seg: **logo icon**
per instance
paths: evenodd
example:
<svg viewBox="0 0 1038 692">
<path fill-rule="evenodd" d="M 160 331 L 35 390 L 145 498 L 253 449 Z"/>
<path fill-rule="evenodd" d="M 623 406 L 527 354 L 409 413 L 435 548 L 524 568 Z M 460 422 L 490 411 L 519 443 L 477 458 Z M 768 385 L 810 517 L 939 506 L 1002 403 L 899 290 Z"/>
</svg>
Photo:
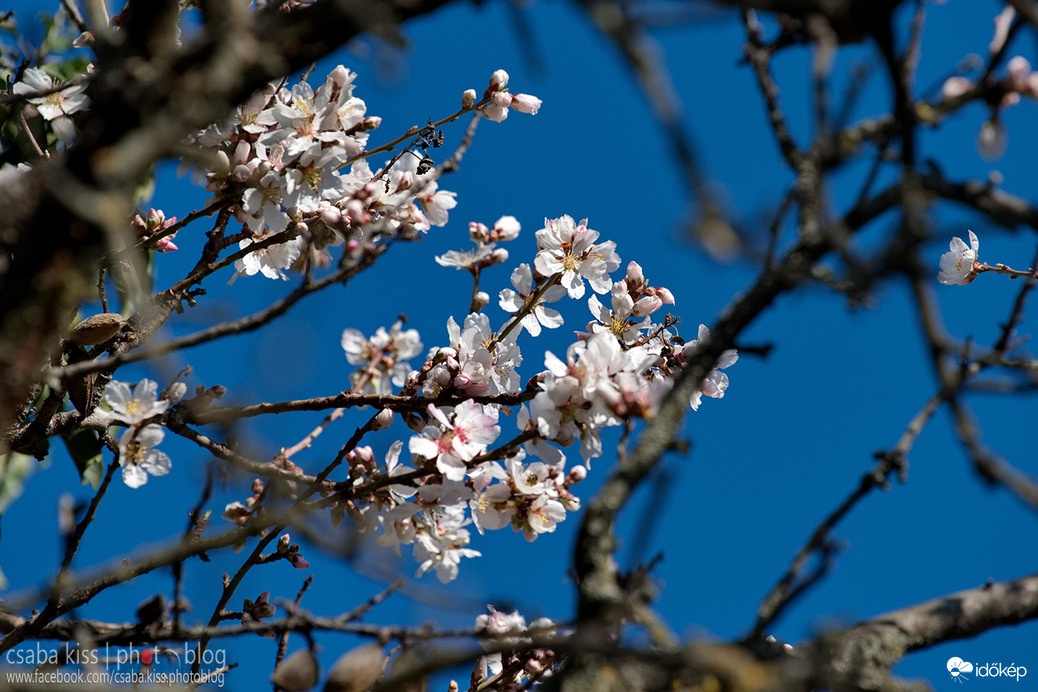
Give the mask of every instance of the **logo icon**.
<svg viewBox="0 0 1038 692">
<path fill-rule="evenodd" d="M 952 679 L 958 682 L 962 682 L 969 679 L 965 674 L 973 672 L 974 668 L 972 663 L 964 661 L 960 658 L 956 657 L 952 657 L 947 662 L 946 666 Z"/>
</svg>

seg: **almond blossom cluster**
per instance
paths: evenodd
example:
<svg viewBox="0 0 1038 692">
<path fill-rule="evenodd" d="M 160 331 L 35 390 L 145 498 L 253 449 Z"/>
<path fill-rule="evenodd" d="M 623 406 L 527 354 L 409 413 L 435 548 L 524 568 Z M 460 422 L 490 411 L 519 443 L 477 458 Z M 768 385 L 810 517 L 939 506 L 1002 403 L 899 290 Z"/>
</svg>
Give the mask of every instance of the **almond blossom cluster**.
<svg viewBox="0 0 1038 692">
<path fill-rule="evenodd" d="M 132 488 L 138 488 L 146 483 L 149 475 L 160 476 L 168 474 L 171 468 L 171 460 L 165 453 L 155 448 L 164 439 L 165 429 L 154 421 L 167 411 L 171 405 L 182 397 L 187 388 L 183 383 L 176 383 L 159 394 L 157 382 L 149 379 L 143 379 L 131 390 L 127 384 L 113 380 L 105 387 L 105 398 L 110 408 L 112 421 L 129 426 L 119 439 L 119 459 L 125 484 Z"/>
<path fill-rule="evenodd" d="M 349 327 L 342 332 L 341 345 L 350 364 L 365 366 L 350 375 L 354 391 L 381 394 L 391 393 L 392 386 L 401 387 L 412 369 L 407 361 L 421 353 L 422 345 L 418 331 L 414 329 L 403 330 L 403 321 L 397 321 L 388 332 L 381 326 L 371 338 L 366 337 L 358 330 Z"/>
<path fill-rule="evenodd" d="M 603 454 L 602 431 L 652 417 L 698 341 L 684 342 L 676 332 L 676 318 L 658 312 L 676 301 L 668 289 L 651 285 L 635 261 L 623 266 L 615 244 L 570 215 L 547 220 L 535 235 L 537 252 L 511 270 L 510 286 L 497 290 L 501 319 L 489 315 L 490 293 L 479 289 L 484 270 L 510 260 L 503 243 L 517 239 L 521 229 L 517 218 L 502 215 L 493 225 L 469 224 L 473 249 L 446 252 L 436 262 L 470 272 L 475 282 L 469 314 L 447 320 L 446 339 L 411 367 L 425 349 L 417 329 L 404 329 L 402 320 L 369 336 L 351 327 L 341 337 L 353 392 L 434 399 L 419 409 L 385 409 L 376 415 L 369 430 L 388 430 L 398 418 L 412 433 L 393 442 L 380 462 L 370 446 L 357 445 L 345 454 L 349 479 L 322 491 L 335 524 L 348 515 L 384 547 L 411 550 L 420 574 L 432 572 L 444 583 L 457 577 L 462 560 L 481 554 L 470 546 L 473 534 L 510 527 L 530 541 L 554 529 L 581 505 L 572 488 L 586 477 L 591 460 Z M 542 104 L 534 95 L 509 93 L 507 72 L 495 70 L 481 98 L 471 88 L 463 93 L 461 111 L 425 128 L 411 128 L 415 139 L 376 171 L 367 162 L 372 152 L 390 151 L 407 137 L 368 151 L 370 134 L 381 124 L 354 93 L 356 74 L 339 65 L 320 83 L 271 84 L 251 97 L 231 117 L 196 134 L 191 142 L 212 152 L 215 163 L 203 176 L 208 192 L 241 223 L 235 275 L 285 279 L 296 264 L 329 262 L 329 246 L 340 246 L 355 259 L 388 238 L 410 238 L 446 223 L 457 202 L 455 193 L 438 188 L 439 171 L 423 151 L 443 141 L 436 127 L 469 112 L 500 123 L 513 110 L 534 115 Z M 155 382 L 143 379 L 135 389 L 114 381 L 105 392 L 112 419 L 128 427 L 119 444 L 124 481 L 133 488 L 170 471 L 170 458 L 156 448 L 164 437 L 163 417 L 185 387 L 158 394 Z M 562 355 L 544 351 L 542 370 L 522 376 L 521 337 L 533 338 L 564 325 L 563 313 L 548 304 L 586 298 L 591 317 Z M 129 222 L 134 235 L 161 253 L 178 249 L 171 239 L 184 224 L 155 208 Z M 223 518 L 242 526 L 261 515 L 268 486 L 256 478 L 250 498 L 228 504 Z M 703 396 L 723 398 L 729 382 L 724 370 L 737 360 L 735 351 L 724 354 L 689 404 L 697 409 Z M 55 88 L 33 73 L 38 88 L 54 88 L 48 114 L 59 117 L 83 106 L 78 91 Z M 302 568 L 307 564 L 293 544 L 280 542 L 277 555 Z M 302 470 L 284 457 L 279 468 L 302 475 Z M 581 463 L 570 464 L 566 448 L 577 446 Z"/>
<path fill-rule="evenodd" d="M 174 217 L 167 219 L 162 211 L 151 208 L 143 219 L 138 213 L 131 222 L 131 226 L 141 240 L 149 240 L 154 237 L 158 236 L 152 247 L 158 252 L 171 252 L 179 249 L 172 240 L 177 233 L 167 234 L 167 230 L 174 226 L 178 219 Z"/>
<path fill-rule="evenodd" d="M 309 249 L 319 263 L 330 261 L 325 247 L 346 244 L 347 252 L 361 252 L 382 238 L 399 234 L 408 237 L 448 223 L 449 211 L 457 205 L 456 194 L 438 188 L 438 171 L 430 170 L 423 157 L 406 150 L 375 172 L 366 161 L 369 135 L 382 123 L 380 117 L 368 116 L 365 102 L 353 94 L 356 74 L 338 65 L 316 89 L 304 80 L 290 87 L 272 84 L 252 96 L 229 120 L 212 125 L 194 138 L 197 144 L 215 151 L 217 163 L 205 176 L 208 190 L 219 200 L 228 200 L 245 233 L 238 246 L 242 250 L 280 233 L 286 237 L 283 242 L 265 244 L 235 262 L 238 274 L 287 279 L 286 271 Z M 540 101 L 533 96 L 507 93 L 508 74 L 500 69 L 494 73 L 482 99 L 477 102 L 471 89 L 463 97 L 463 112 L 477 111 L 492 121 L 505 119 L 498 107 L 536 114 Z"/>
<path fill-rule="evenodd" d="M 481 643 L 485 648 L 515 646 L 515 650 L 499 651 L 482 656 L 477 662 L 471 676 L 473 688 L 481 688 L 493 679 L 499 689 L 522 689 L 523 681 L 527 679 L 543 680 L 551 676 L 553 667 L 558 661 L 554 650 L 543 648 L 531 648 L 535 638 L 545 638 L 556 634 L 557 626 L 549 618 L 540 618 L 527 625 L 525 618 L 517 611 L 510 613 L 499 611 L 492 606 L 488 606 L 489 613 L 477 616 L 475 626 L 476 631 L 482 635 Z"/>
<path fill-rule="evenodd" d="M 368 446 L 349 452 L 351 495 L 340 511 L 352 515 L 364 531 L 379 532 L 378 544 L 398 550 L 410 545 L 420 574 L 432 571 L 445 583 L 457 576 L 461 559 L 480 555 L 470 546 L 472 526 L 478 533 L 510 527 L 530 541 L 553 530 L 581 505 L 571 488 L 586 477 L 591 460 L 603 454 L 601 431 L 651 416 L 708 329 L 701 325 L 696 340 L 684 343 L 675 332 L 676 320 L 669 315 L 657 324 L 653 315 L 676 300 L 668 289 L 651 285 L 638 264 L 630 261 L 623 276 L 614 281 L 612 274 L 622 266 L 613 241 L 600 241 L 598 232 L 568 216 L 548 220 L 536 234 L 537 250 L 532 265 L 521 263 L 511 274 L 512 287 L 500 290 L 500 306 L 507 316 L 495 330 L 484 301 L 459 324 L 448 317 L 446 345 L 430 349 L 422 366 L 401 378 L 403 361 L 421 347 L 417 334 L 405 339 L 399 323 L 369 340 L 349 328 L 342 339 L 348 362 L 359 367 L 350 378 L 358 391 L 371 387 L 376 372 L 379 384 L 402 385 L 401 395 L 438 399 L 419 412 L 400 415 L 413 432 L 407 443 L 397 439 L 380 465 Z M 548 350 L 544 357 L 544 370 L 523 382 L 518 370 L 523 361 L 517 337 L 525 330 L 531 338 L 564 322 L 561 313 L 543 304 L 566 297 L 582 298 L 588 284 L 594 293 L 587 302 L 593 318 L 560 358 Z M 491 230 L 481 224 L 469 225 L 475 251 L 453 251 L 435 259 L 441 264 L 470 270 L 479 282 L 479 271 L 508 254 L 493 243 L 514 239 L 520 233 L 517 220 L 505 216 Z M 703 396 L 723 398 L 730 382 L 723 370 L 736 362 L 737 352 L 726 350 L 689 403 L 697 410 Z M 564 449 L 578 444 L 582 463 L 570 466 Z M 506 434 L 505 417 L 515 412 L 516 433 Z M 389 419 L 379 421 L 378 430 L 390 426 Z M 410 463 L 400 463 L 405 448 Z M 609 295 L 608 307 L 597 295 Z"/>
</svg>

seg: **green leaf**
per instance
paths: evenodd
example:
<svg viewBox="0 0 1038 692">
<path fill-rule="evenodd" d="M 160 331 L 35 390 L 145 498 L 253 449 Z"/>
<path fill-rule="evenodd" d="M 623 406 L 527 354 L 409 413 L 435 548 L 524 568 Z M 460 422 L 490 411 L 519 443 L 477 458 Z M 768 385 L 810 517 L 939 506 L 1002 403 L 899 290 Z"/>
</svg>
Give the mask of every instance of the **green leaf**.
<svg viewBox="0 0 1038 692">
<path fill-rule="evenodd" d="M 103 463 L 102 456 L 103 446 L 96 431 L 80 429 L 63 436 L 64 441 L 71 457 L 75 463 L 84 485 L 89 483 L 95 490 L 98 486 L 103 476 Z"/>
</svg>

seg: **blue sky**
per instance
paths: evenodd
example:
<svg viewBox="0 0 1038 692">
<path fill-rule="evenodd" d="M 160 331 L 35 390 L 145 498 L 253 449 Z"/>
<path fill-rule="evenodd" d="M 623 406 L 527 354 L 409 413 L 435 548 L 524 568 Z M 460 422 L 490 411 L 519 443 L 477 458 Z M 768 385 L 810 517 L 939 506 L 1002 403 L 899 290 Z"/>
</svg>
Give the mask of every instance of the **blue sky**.
<svg viewBox="0 0 1038 692">
<path fill-rule="evenodd" d="M 356 93 L 383 122 L 370 143 L 389 141 L 410 126 L 454 112 L 465 88 L 483 89 L 493 69 L 508 69 L 512 91 L 536 94 L 545 104 L 535 117 L 513 113 L 506 123 L 483 122 L 459 172 L 440 183 L 459 195 L 449 223 L 412 246 L 398 246 L 347 288 L 312 298 L 267 329 L 168 359 L 161 368 L 127 367 L 116 378 L 167 377 L 189 362 L 195 369 L 189 383 L 228 386 L 230 404 L 330 395 L 348 387 L 349 368 L 338 342 L 344 327 L 372 333 L 405 312 L 427 348 L 445 341 L 447 316 L 464 317 L 472 284 L 468 274 L 437 266 L 432 256 L 468 246 L 467 223 L 513 214 L 524 226 L 507 267 L 533 259 L 535 233 L 545 218 L 569 213 L 616 242 L 621 259 L 639 261 L 652 283 L 672 289 L 688 338 L 754 279 L 758 268 L 750 262 L 713 263 L 682 234 L 681 221 L 691 208 L 678 169 L 626 67 L 570 4 L 537 2 L 528 16 L 544 68 L 532 70 L 504 3 L 457 4 L 405 27 L 409 48 L 399 53 L 366 40 L 318 66 L 319 75 L 341 62 L 359 73 Z M 849 311 L 844 299 L 818 287 L 782 298 L 742 337 L 745 343 L 773 343 L 766 361 L 745 354 L 729 371 L 732 384 L 724 400 L 708 400 L 686 422 L 691 456 L 668 456 L 661 470 L 662 496 L 645 487 L 622 517 L 621 565 L 665 554 L 655 574 L 663 587 L 658 607 L 682 637 L 738 637 L 752 626 L 756 607 L 813 529 L 858 483 L 877 450 L 890 448 L 936 386 L 905 283 L 896 280 L 877 289 L 870 306 Z M 774 635 L 792 642 L 947 593 L 1031 573 L 1038 520 L 1005 491 L 982 486 L 956 441 L 949 414 L 942 411 L 926 429 L 910 455 L 909 481 L 866 499 L 835 532 L 843 547 L 833 573 L 776 623 Z M 764 225 L 792 179 L 780 162 L 749 67 L 740 64 L 743 30 L 733 13 L 709 14 L 698 23 L 654 31 L 685 108 L 684 118 L 729 215 L 744 226 Z M 510 604 L 528 617 L 569 618 L 575 598 L 567 570 L 577 519 L 530 545 L 507 530 L 473 540 L 484 557 L 464 563 L 458 581 L 444 587 L 427 575 L 370 613 L 369 622 L 468 628 L 487 603 Z M 83 568 L 181 532 L 208 459 L 195 448 L 167 440 L 174 471 L 139 490 L 113 486 L 77 562 Z M 87 499 L 68 460 L 55 455 L 4 517 L 0 564 L 16 593 L 39 583 L 59 562 L 53 506 L 62 491 Z M 1026 102 L 1006 113 L 1010 151 L 994 164 L 980 160 L 972 143 L 986 111 L 974 104 L 922 138 L 922 158 L 935 157 L 950 178 L 982 178 L 997 169 L 1007 190 L 1032 200 L 1037 105 Z M 918 85 L 938 84 L 965 54 L 986 52 L 997 3 L 952 1 L 929 7 Z M 316 579 L 302 605 L 320 615 L 347 611 L 381 588 L 387 573 L 411 576 L 416 565 L 373 548 L 351 563 L 326 558 L 303 545 Z M 1017 283 L 986 275 L 967 288 L 933 285 L 951 335 L 990 344 L 1016 293 Z M 909 656 L 896 671 L 950 687 L 943 663 L 950 657 L 1038 666 L 1033 647 L 1038 627 L 1032 623 Z M 968 398 L 981 420 L 985 441 L 1012 462 L 1034 474 L 1033 395 L 1009 399 L 975 393 Z M 983 259 L 1025 268 L 1035 252 L 1032 234 L 1005 232 L 956 207 L 937 205 L 933 214 L 934 241 L 927 249 L 934 273 L 950 238 L 972 228 L 981 236 Z M 293 286 L 244 276 L 228 288 L 218 274 L 198 307 L 170 321 L 169 334 L 191 333 L 214 320 L 249 314 Z M 785 107 L 801 143 L 812 133 L 807 51 L 793 48 L 774 63 Z M 256 419 L 237 434 L 261 459 L 296 441 L 321 420 L 313 414 Z M 88 617 L 130 619 L 137 603 L 172 584 L 166 572 L 103 595 L 80 613 Z M 246 689 L 269 676 L 274 645 L 253 638 L 226 642 L 230 657 L 244 662 L 231 679 L 231 689 Z M 187 594 L 199 619 L 208 619 L 223 572 L 238 569 L 235 558 L 189 564 Z M 232 604 L 269 588 L 273 598 L 292 599 L 305 575 L 282 562 L 252 570 Z M 524 344 L 524 378 L 540 370 L 544 349 L 562 355 L 569 335 L 589 319 L 583 301 L 575 301 L 560 332 Z M 204 194 L 166 166 L 153 205 L 179 217 L 204 203 Z M 157 286 L 174 281 L 193 261 L 206 227 L 197 225 L 176 237 L 181 252 L 157 257 Z M 333 427 L 299 462 L 312 472 L 339 448 L 364 412 Z M 878 71 L 863 91 L 852 120 L 888 111 L 887 90 Z M 863 162 L 835 180 L 829 196 L 836 209 L 847 208 L 865 167 Z M 853 64 L 877 61 L 869 46 L 841 49 L 834 80 L 838 94 Z M 346 637 L 320 635 L 325 667 L 352 642 Z M 608 452 L 578 489 L 587 500 L 610 468 Z M 212 506 L 247 496 L 247 479 L 234 476 Z M 855 241 L 867 250 L 891 231 L 890 216 Z M 508 286 L 508 269 L 498 267 L 483 279 L 491 295 Z M 393 440 L 393 429 L 370 441 L 380 456 Z M 1035 46 L 1025 35 L 1015 50 L 1034 60 Z M 635 540 L 634 528 L 650 517 L 647 539 Z M 447 147 L 459 140 L 464 124 L 447 129 Z M 504 319 L 491 301 L 491 322 Z"/>
</svg>

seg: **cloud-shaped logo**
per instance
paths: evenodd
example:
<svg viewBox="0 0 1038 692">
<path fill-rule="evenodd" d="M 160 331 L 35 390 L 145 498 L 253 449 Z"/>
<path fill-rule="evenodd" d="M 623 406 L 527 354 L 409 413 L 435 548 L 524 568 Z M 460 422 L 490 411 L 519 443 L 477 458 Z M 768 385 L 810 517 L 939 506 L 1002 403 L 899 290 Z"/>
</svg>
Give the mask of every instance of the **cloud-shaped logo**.
<svg viewBox="0 0 1038 692">
<path fill-rule="evenodd" d="M 947 662 L 946 666 L 952 678 L 960 682 L 964 679 L 962 676 L 967 673 L 972 673 L 974 669 L 973 664 L 956 657 L 952 657 Z"/>
</svg>

